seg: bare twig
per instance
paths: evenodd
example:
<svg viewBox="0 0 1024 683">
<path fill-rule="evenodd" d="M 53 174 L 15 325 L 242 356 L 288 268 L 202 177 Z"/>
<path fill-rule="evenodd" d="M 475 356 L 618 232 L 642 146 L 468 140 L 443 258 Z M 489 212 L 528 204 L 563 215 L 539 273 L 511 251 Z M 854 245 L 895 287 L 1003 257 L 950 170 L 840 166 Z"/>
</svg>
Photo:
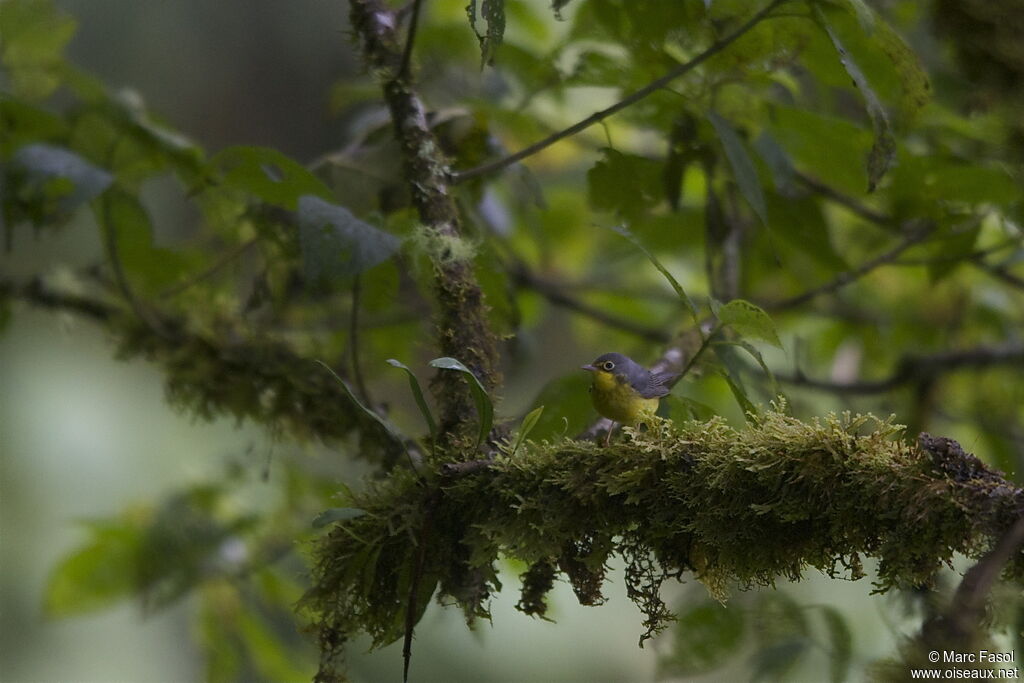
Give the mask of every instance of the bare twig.
<svg viewBox="0 0 1024 683">
<path fill-rule="evenodd" d="M 1024 361 L 1024 344 L 1008 344 L 1001 346 L 983 347 L 939 352 L 931 355 L 906 355 L 897 365 L 895 370 L 887 377 L 879 380 L 844 383 L 808 378 L 799 372 L 791 375 L 775 374 L 779 381 L 799 386 L 841 394 L 864 395 L 883 393 L 908 383 L 934 377 L 961 369 L 977 369 L 1000 365 L 1020 366 Z"/>
<path fill-rule="evenodd" d="M 587 303 L 564 292 L 564 288 L 537 275 L 524 266 L 520 265 L 512 270 L 512 275 L 516 283 L 533 290 L 540 294 L 553 304 L 567 308 L 609 327 L 615 328 L 653 342 L 664 344 L 671 340 L 671 335 L 657 328 L 649 327 L 626 318 L 612 314 L 600 308 Z"/>
<path fill-rule="evenodd" d="M 762 305 L 767 309 L 775 311 L 782 310 L 799 306 L 821 295 L 834 292 L 864 276 L 881 266 L 893 262 L 907 249 L 923 240 L 931 231 L 933 226 L 929 224 L 911 229 L 905 237 L 897 245 L 862 264 L 853 270 L 840 273 L 836 278 L 829 282 L 800 294 L 774 302 L 767 302 Z"/>
<path fill-rule="evenodd" d="M 190 278 L 170 286 L 156 296 L 161 299 L 169 298 L 177 295 L 197 284 L 213 276 L 230 263 L 242 255 L 259 241 L 257 237 L 244 242 L 225 254 L 207 269 Z"/>
<path fill-rule="evenodd" d="M 58 291 L 47 287 L 40 278 L 34 278 L 28 284 L 21 286 L 8 282 L 0 282 L 0 295 L 24 301 L 29 304 L 53 311 L 66 311 L 82 315 L 102 323 L 109 321 L 118 311 L 117 307 L 100 300 Z"/>
<path fill-rule="evenodd" d="M 834 202 L 843 206 L 853 213 L 870 222 L 880 226 L 890 228 L 895 226 L 895 221 L 892 217 L 878 211 L 835 189 L 830 186 L 804 174 L 796 171 L 794 175 L 798 181 L 816 193 Z"/>
<path fill-rule="evenodd" d="M 452 183 L 460 183 L 469 179 L 497 171 L 532 155 L 565 138 L 573 135 L 632 105 L 664 87 L 674 80 L 684 75 L 723 50 L 745 34 L 764 19 L 776 8 L 789 0 L 774 0 L 756 13 L 745 23 L 726 37 L 718 41 L 689 61 L 676 67 L 668 73 L 612 105 L 515 153 L 470 169 L 452 173 Z"/>
<path fill-rule="evenodd" d="M 351 296 L 351 306 L 349 332 L 349 341 L 351 360 L 354 380 L 361 399 L 366 406 L 373 406 L 363 377 L 359 354 L 359 310 L 361 303 L 361 278 L 358 273 L 354 279 Z"/>
<path fill-rule="evenodd" d="M 411 13 L 405 44 L 398 73 L 398 78 L 404 80 L 408 78 L 414 42 L 418 25 L 419 16 L 423 0 L 412 0 Z"/>
</svg>

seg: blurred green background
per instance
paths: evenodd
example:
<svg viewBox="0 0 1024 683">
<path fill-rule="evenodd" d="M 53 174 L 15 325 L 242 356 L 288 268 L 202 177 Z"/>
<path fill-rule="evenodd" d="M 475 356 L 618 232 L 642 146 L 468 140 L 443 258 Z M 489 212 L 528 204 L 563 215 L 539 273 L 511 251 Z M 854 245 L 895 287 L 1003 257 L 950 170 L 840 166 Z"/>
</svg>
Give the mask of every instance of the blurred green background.
<svg viewBox="0 0 1024 683">
<path fill-rule="evenodd" d="M 226 422 L 202 423 L 170 410 L 163 400 L 160 371 L 141 362 L 119 363 L 111 358 L 112 346 L 88 322 L 16 307 L 13 323 L 0 342 L 0 679 L 6 681 L 182 681 L 203 679 L 205 663 L 196 642 L 196 596 L 149 616 L 133 603 L 92 616 L 48 621 L 43 614 L 43 589 L 53 565 L 84 540 L 76 521 L 113 515 L 135 502 L 162 497 L 186 484 L 217 477 L 229 461 L 270 478 L 266 484 L 257 475 L 245 494 L 255 500 L 271 495 L 278 458 L 331 456 L 276 441 L 258 428 Z M 211 152 L 233 144 L 269 145 L 303 162 L 344 143 L 345 120 L 331 114 L 331 88 L 356 73 L 342 1 L 314 0 L 286 3 L 267 0 L 197 1 L 109 0 L 101 2 L 56 2 L 76 18 L 80 26 L 67 54 L 110 86 L 132 88 L 175 128 L 187 132 Z M 503 580 L 508 588 L 494 599 L 494 623 L 467 630 L 458 611 L 432 605 L 417 630 L 412 680 L 479 681 L 641 681 L 672 678 L 658 663 L 672 647 L 673 632 L 639 650 L 640 617 L 623 592 L 620 566 L 607 591 L 609 603 L 599 608 L 580 608 L 567 585 L 557 586 L 549 614 L 557 624 L 531 619 L 515 611 L 517 566 L 505 566 Z M 914 626 L 913 615 L 892 597 L 869 597 L 867 580 L 854 584 L 811 576 L 792 596 L 817 629 L 818 645 L 786 679 L 821 681 L 830 664 L 830 642 L 817 610 L 823 604 L 839 607 L 850 621 L 854 672 L 892 651 Z M 17 232 L 15 251 L 0 256 L 0 269 L 13 276 L 65 267 L 84 267 L 103 258 L 95 230 L 72 228 L 35 237 L 28 231 Z M 564 348 L 512 377 L 503 408 L 512 415 L 528 404 L 541 385 L 574 364 Z M 356 681 L 398 680 L 401 669 L 400 643 L 368 656 L 358 644 L 351 649 L 351 674 Z M 150 189 L 159 241 L 187 242 L 192 230 L 183 209 L 156 183 Z M 738 657 L 702 680 L 747 678 L 758 663 Z M 694 583 L 674 587 L 669 603 L 706 601 L 705 589 Z M 543 326 L 529 343 L 544 349 L 561 334 L 564 318 Z M 729 608 L 756 614 L 764 607 L 753 594 L 739 594 Z M 821 400 L 818 413 L 836 406 Z"/>
</svg>

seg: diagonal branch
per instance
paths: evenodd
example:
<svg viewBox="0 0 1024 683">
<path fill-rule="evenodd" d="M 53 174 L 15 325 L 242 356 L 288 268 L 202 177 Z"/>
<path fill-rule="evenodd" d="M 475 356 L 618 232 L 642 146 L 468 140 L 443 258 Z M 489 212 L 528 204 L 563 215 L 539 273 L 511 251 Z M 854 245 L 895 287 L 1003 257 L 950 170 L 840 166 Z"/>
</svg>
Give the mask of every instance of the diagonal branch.
<svg viewBox="0 0 1024 683">
<path fill-rule="evenodd" d="M 511 274 L 515 282 L 540 294 L 554 305 L 563 307 L 588 317 L 608 327 L 615 328 L 653 342 L 665 344 L 670 341 L 671 335 L 659 329 L 641 324 L 630 319 L 615 315 L 566 293 L 564 287 L 540 277 L 525 266 L 519 265 L 512 270 Z"/>
<path fill-rule="evenodd" d="M 530 156 L 565 138 L 573 135 L 636 103 L 666 86 L 673 81 L 689 72 L 723 50 L 742 36 L 767 17 L 775 9 L 789 0 L 774 0 L 756 13 L 746 22 L 732 33 L 712 45 L 689 61 L 682 64 L 616 103 L 515 153 L 470 169 L 454 173 L 451 180 L 457 184 L 476 177 L 492 173 Z"/>
<path fill-rule="evenodd" d="M 889 376 L 882 379 L 844 383 L 809 378 L 798 372 L 790 375 L 776 374 L 777 380 L 798 386 L 841 394 L 862 395 L 884 393 L 905 384 L 926 380 L 960 369 L 979 369 L 998 365 L 1019 366 L 1024 363 L 1024 344 L 1006 344 L 1001 346 L 982 346 L 966 349 L 944 351 L 929 355 L 908 355 L 903 357 Z"/>
<path fill-rule="evenodd" d="M 829 282 L 800 294 L 774 302 L 768 302 L 763 305 L 766 309 L 776 311 L 797 307 L 819 296 L 834 292 L 864 276 L 881 266 L 893 262 L 906 250 L 925 239 L 931 232 L 934 226 L 928 224 L 921 226 L 914 226 L 910 228 L 903 240 L 890 249 L 867 261 L 851 271 L 842 272 L 835 278 Z"/>
</svg>

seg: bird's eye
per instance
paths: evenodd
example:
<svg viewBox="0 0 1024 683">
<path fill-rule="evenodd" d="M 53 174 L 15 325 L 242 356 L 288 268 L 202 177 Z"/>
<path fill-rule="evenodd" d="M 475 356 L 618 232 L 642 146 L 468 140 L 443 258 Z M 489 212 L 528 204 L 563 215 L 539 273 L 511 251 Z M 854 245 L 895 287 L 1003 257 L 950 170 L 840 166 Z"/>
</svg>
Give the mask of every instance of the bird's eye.
<svg viewBox="0 0 1024 683">
<path fill-rule="evenodd" d="M 613 362 L 609 361 L 605 361 L 602 365 L 602 366 L 604 370 L 609 372 L 613 370 L 615 366 Z"/>
</svg>

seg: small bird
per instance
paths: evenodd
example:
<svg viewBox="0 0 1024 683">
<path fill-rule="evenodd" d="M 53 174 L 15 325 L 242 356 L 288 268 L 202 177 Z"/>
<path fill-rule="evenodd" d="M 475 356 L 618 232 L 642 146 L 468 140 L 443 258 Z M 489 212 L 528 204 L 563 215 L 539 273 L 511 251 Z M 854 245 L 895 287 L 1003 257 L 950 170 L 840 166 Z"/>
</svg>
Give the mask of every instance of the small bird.
<svg viewBox="0 0 1024 683">
<path fill-rule="evenodd" d="M 615 422 L 635 425 L 645 416 L 653 415 L 659 406 L 660 398 L 668 394 L 673 381 L 678 378 L 678 374 L 670 372 L 653 373 L 623 354 L 613 352 L 601 355 L 590 364 L 582 366 L 583 370 L 594 373 L 590 390 L 594 406 L 598 413 L 613 422 L 605 441 L 606 446 L 610 440 L 611 432 Z"/>
</svg>

